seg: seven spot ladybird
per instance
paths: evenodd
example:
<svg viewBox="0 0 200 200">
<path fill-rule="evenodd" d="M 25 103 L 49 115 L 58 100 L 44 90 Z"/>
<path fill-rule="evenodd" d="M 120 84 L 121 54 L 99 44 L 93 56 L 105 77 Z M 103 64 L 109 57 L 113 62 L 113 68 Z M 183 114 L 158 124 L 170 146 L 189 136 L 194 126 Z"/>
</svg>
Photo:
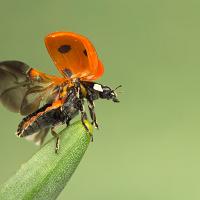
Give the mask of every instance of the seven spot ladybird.
<svg viewBox="0 0 200 200">
<path fill-rule="evenodd" d="M 87 115 L 84 109 L 84 100 L 87 100 L 89 110 L 93 125 L 98 129 L 93 101 L 100 98 L 110 100 L 114 102 L 119 102 L 115 91 L 118 87 L 114 90 L 106 86 L 93 82 L 95 80 L 102 76 L 104 69 L 91 42 L 86 37 L 70 32 L 55 32 L 46 36 L 45 43 L 48 51 L 57 68 L 63 76 L 61 77 L 53 76 L 40 72 L 19 61 L 6 61 L 0 62 L 0 100 L 3 105 L 13 112 L 18 112 L 22 115 L 26 116 L 21 122 L 18 127 L 17 136 L 26 138 L 33 141 L 37 144 L 42 144 L 50 128 L 52 135 L 56 137 L 56 147 L 55 151 L 57 152 L 59 148 L 59 136 L 54 129 L 58 124 L 65 124 L 68 126 L 71 120 L 80 112 L 83 125 L 89 131 L 85 123 L 87 119 Z"/>
</svg>

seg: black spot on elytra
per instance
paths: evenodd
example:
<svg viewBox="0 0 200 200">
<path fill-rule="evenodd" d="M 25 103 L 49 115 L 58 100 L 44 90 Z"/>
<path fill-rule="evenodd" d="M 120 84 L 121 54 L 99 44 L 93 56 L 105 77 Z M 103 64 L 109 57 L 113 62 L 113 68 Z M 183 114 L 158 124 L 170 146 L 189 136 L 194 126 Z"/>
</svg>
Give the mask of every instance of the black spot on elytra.
<svg viewBox="0 0 200 200">
<path fill-rule="evenodd" d="M 59 47 L 58 50 L 59 52 L 64 54 L 65 53 L 69 52 L 71 50 L 71 46 L 69 45 L 63 45 Z"/>
<path fill-rule="evenodd" d="M 87 53 L 86 48 L 83 52 L 86 57 L 87 55 Z"/>
</svg>

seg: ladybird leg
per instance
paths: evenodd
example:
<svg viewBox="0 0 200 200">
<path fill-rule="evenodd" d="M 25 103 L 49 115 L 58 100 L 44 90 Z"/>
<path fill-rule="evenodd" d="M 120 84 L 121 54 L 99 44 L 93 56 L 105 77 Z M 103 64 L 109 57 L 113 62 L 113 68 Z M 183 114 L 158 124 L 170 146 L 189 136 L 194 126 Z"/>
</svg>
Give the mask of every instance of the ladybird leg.
<svg viewBox="0 0 200 200">
<path fill-rule="evenodd" d="M 66 124 L 68 128 L 70 124 L 70 121 L 67 121 Z"/>
<path fill-rule="evenodd" d="M 85 123 L 85 121 L 89 120 L 87 119 L 87 115 L 84 109 L 84 107 L 80 99 L 79 111 L 80 109 L 81 115 L 81 120 L 84 127 L 91 137 L 91 141 L 93 141 L 93 136 L 90 132 L 88 128 Z"/>
<path fill-rule="evenodd" d="M 67 128 L 70 124 L 71 118 L 67 118 L 65 122 L 67 126 Z"/>
<path fill-rule="evenodd" d="M 88 133 L 89 131 L 89 130 L 85 123 L 85 122 L 87 119 L 88 121 L 86 112 L 81 110 L 81 119 L 82 123 Z"/>
<path fill-rule="evenodd" d="M 88 100 L 88 106 L 90 114 L 92 120 L 92 124 L 94 124 L 95 128 L 97 128 L 98 130 L 99 127 L 97 123 L 96 116 L 94 108 L 95 108 L 94 103 L 93 101 Z"/>
<path fill-rule="evenodd" d="M 56 142 L 55 153 L 58 153 L 58 151 L 60 147 L 60 139 L 59 134 L 55 132 L 54 127 L 52 127 L 51 130 L 51 134 L 56 138 Z"/>
</svg>

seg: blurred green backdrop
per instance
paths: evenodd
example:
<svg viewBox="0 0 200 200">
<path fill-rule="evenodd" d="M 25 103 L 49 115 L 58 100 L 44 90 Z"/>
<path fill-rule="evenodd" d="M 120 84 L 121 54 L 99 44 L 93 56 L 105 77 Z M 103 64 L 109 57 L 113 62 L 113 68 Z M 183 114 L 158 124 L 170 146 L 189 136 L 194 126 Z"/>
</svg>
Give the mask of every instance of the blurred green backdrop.
<svg viewBox="0 0 200 200">
<path fill-rule="evenodd" d="M 100 130 L 95 132 L 95 137 L 79 167 L 68 185 L 58 199 L 89 200 L 119 200 L 124 199 L 151 200 L 200 200 L 200 59 L 200 0 L 183 1 L 177 0 L 162 1 L 156 0 L 103 0 L 99 1 L 89 0 L 80 1 L 56 0 L 31 1 L 21 0 L 16 1 L 6 0 L 0 0 L 0 22 L 1 26 L 0 39 L 0 60 L 18 59 L 25 62 L 36 68 L 52 74 L 57 72 L 45 48 L 43 40 L 44 36 L 51 32 L 62 30 L 77 32 L 87 36 L 94 44 L 105 67 L 105 74 L 98 82 L 112 86 L 123 85 L 123 92 L 120 96 L 121 104 L 102 101 L 96 102 L 96 109 Z M 0 111 L 1 134 L 0 145 L 0 184 L 8 179 L 20 166 L 24 162 L 32 156 L 38 149 L 32 144 L 22 139 L 16 138 L 14 134 L 21 117 L 16 114 L 11 113 L 1 106 Z"/>
</svg>

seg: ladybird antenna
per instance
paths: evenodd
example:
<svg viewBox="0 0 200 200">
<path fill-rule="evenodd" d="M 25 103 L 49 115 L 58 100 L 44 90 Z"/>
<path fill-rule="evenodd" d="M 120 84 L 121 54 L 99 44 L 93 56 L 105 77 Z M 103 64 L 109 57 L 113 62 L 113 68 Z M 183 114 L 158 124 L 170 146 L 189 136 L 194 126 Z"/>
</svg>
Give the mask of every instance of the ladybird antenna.
<svg viewBox="0 0 200 200">
<path fill-rule="evenodd" d="M 117 86 L 113 91 L 115 91 L 119 88 L 123 86 L 121 85 Z"/>
</svg>

